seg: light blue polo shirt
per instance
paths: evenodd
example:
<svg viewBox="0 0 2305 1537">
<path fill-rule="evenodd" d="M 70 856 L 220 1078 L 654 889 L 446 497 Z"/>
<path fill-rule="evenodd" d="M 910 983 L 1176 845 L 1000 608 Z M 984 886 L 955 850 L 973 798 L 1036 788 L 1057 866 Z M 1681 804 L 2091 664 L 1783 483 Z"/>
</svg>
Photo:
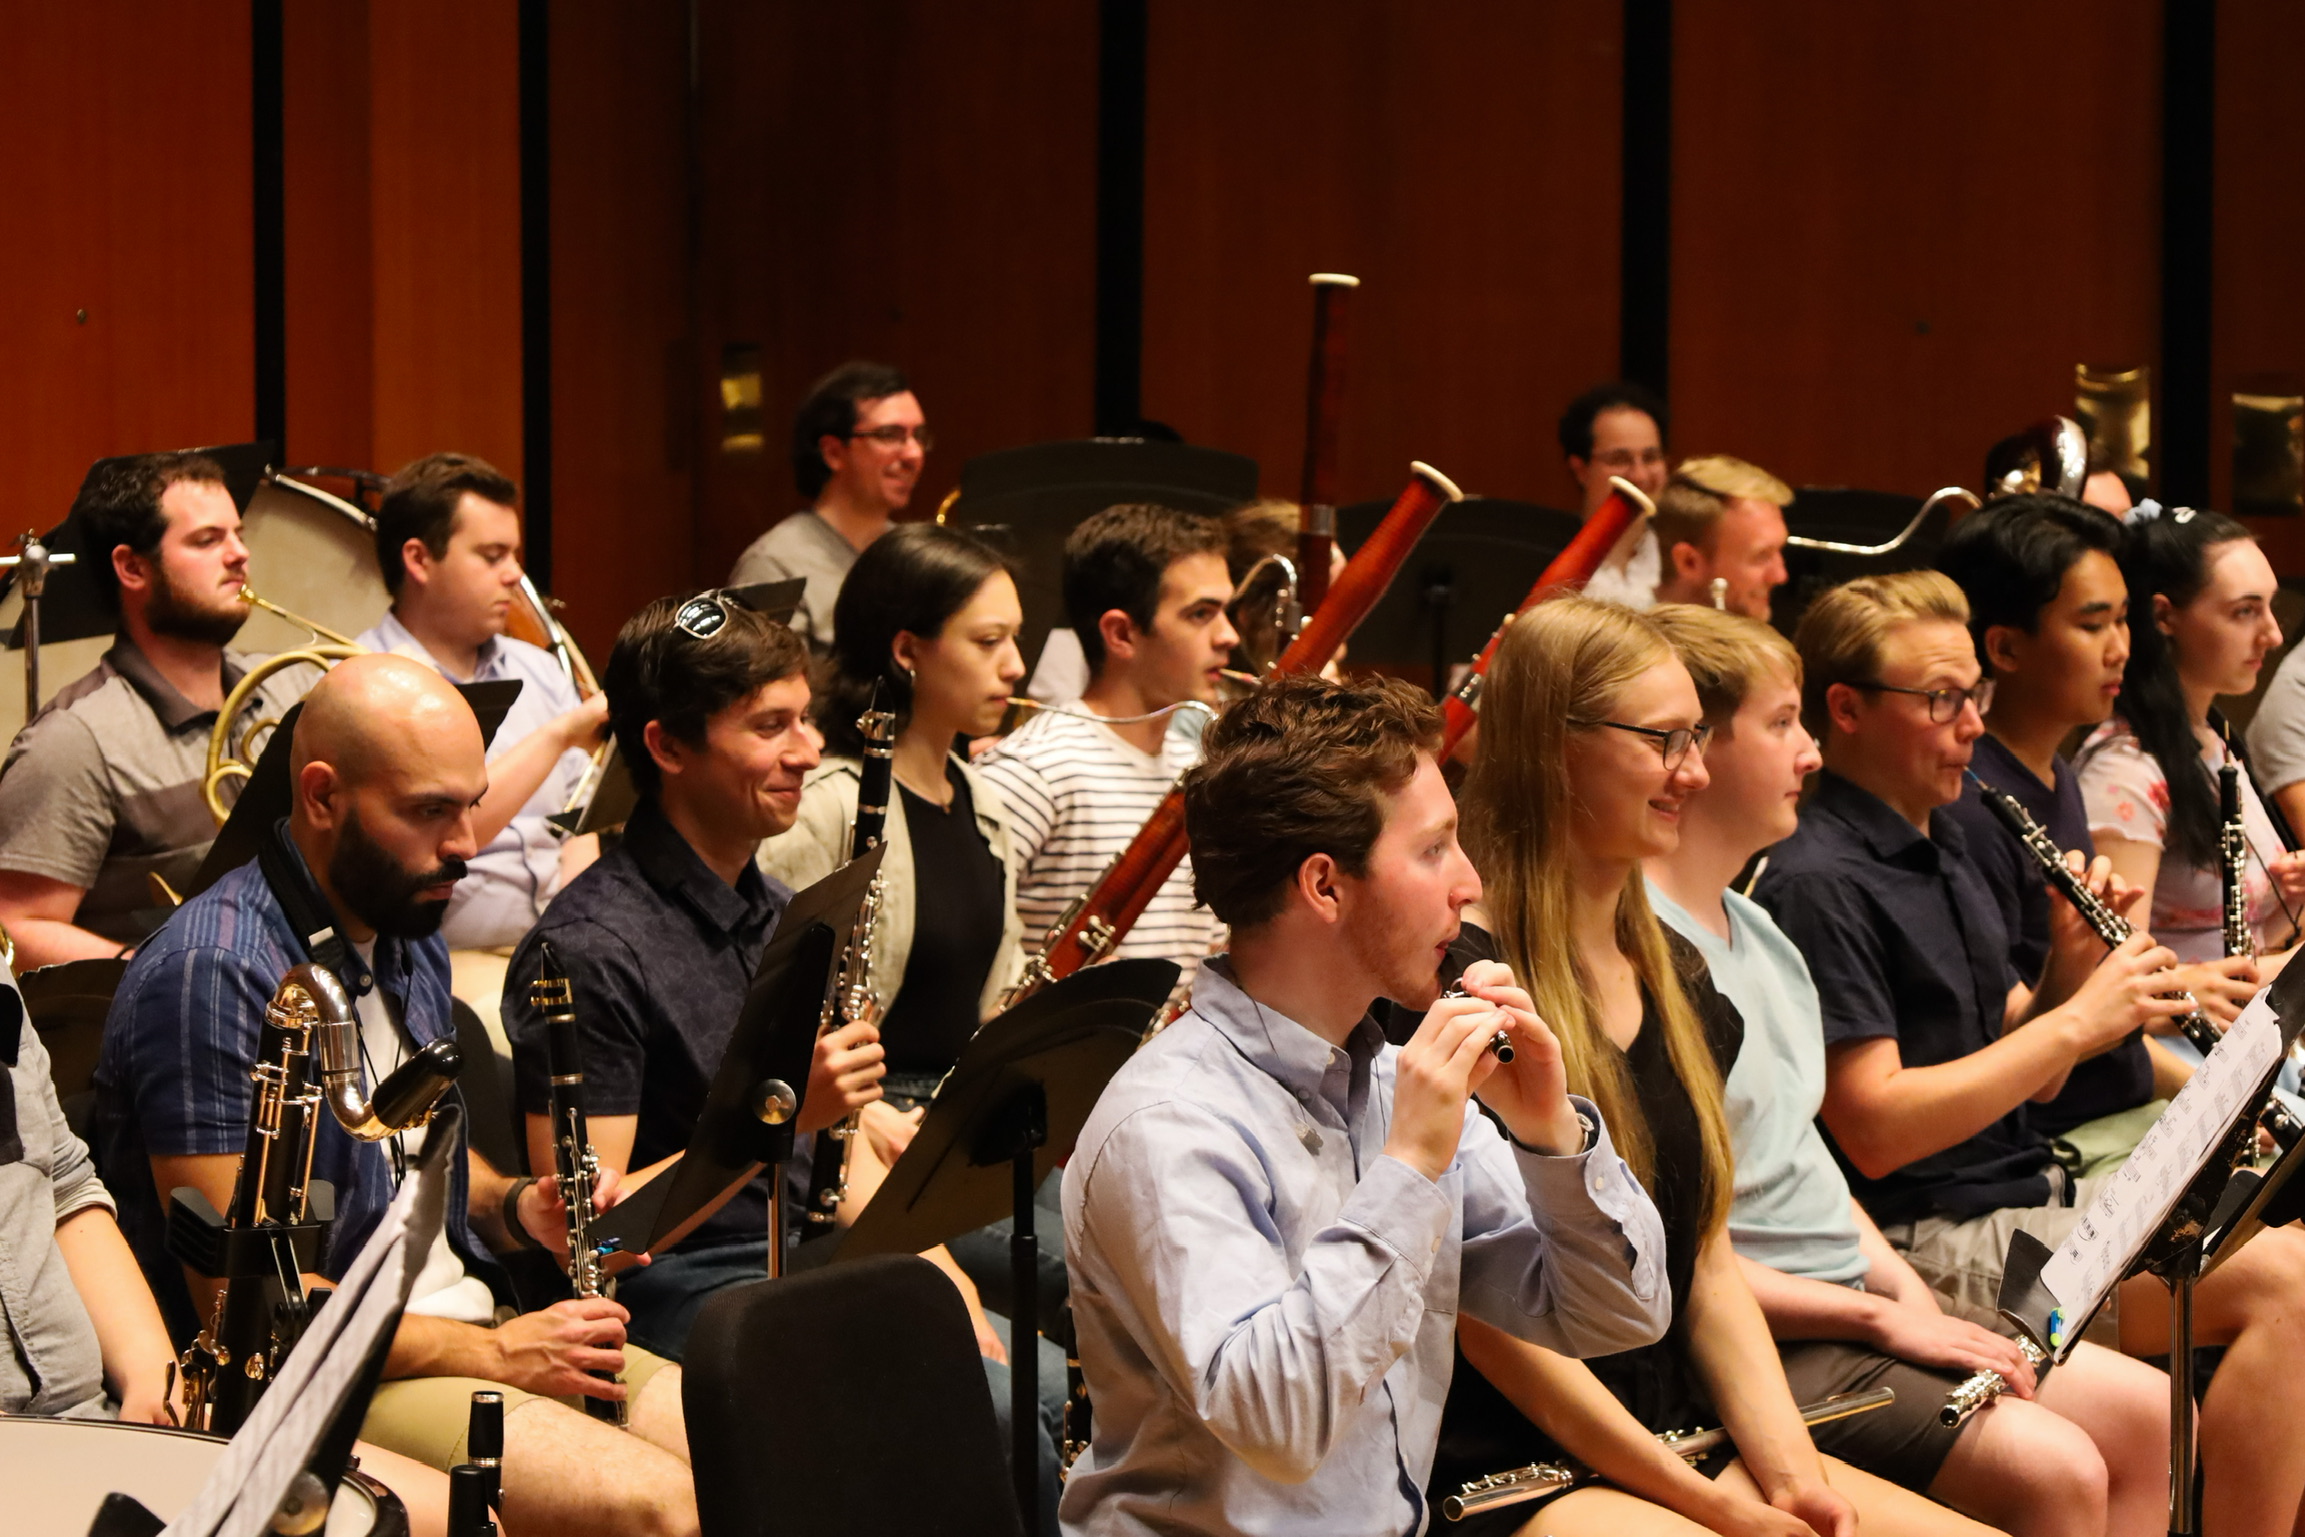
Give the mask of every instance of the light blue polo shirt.
<svg viewBox="0 0 2305 1537">
<path fill-rule="evenodd" d="M 1732 891 L 1723 894 L 1732 933 L 1726 941 L 1702 925 L 1651 882 L 1646 889 L 1657 916 L 1701 951 L 1716 988 L 1736 1006 L 1746 1023 L 1745 1044 L 1726 1079 L 1725 1099 L 1736 1169 L 1728 1233 L 1738 1254 L 1784 1273 L 1841 1284 L 1860 1283 L 1870 1266 L 1860 1249 L 1850 1190 L 1816 1122 L 1827 1082 L 1819 996 L 1804 958 L 1762 907 Z"/>
</svg>

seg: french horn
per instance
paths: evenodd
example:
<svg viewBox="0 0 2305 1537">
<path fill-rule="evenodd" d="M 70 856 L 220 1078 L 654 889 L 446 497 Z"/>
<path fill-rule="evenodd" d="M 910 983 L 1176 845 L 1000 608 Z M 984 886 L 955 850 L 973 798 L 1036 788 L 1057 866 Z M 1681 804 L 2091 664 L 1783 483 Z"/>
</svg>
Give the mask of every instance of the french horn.
<svg viewBox="0 0 2305 1537">
<path fill-rule="evenodd" d="M 310 632 L 311 642 L 265 657 L 249 669 L 227 695 L 211 732 L 202 787 L 203 798 L 217 826 L 222 827 L 231 811 L 222 794 L 225 784 L 250 778 L 269 734 L 279 723 L 278 717 L 265 716 L 241 725 L 241 720 L 267 680 L 293 666 L 314 666 L 323 670 L 369 650 L 350 637 L 271 602 L 244 583 L 238 595 L 240 600 Z"/>
</svg>

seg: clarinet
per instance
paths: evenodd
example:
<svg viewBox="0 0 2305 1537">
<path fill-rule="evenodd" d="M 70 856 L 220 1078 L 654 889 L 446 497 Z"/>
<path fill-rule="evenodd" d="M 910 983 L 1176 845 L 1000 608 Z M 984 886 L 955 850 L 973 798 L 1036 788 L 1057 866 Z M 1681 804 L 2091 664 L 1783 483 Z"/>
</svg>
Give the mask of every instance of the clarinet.
<svg viewBox="0 0 2305 1537">
<path fill-rule="evenodd" d="M 1465 1482 L 1458 1493 L 1441 1500 L 1442 1515 L 1450 1522 L 1459 1522 L 1479 1512 L 1548 1498 L 1596 1481 L 1596 1475 L 1582 1466 L 1563 1461 L 1539 1463 Z M 1887 1407 L 1897 1399 L 1894 1388 L 1878 1387 L 1861 1392 L 1836 1395 L 1799 1407 L 1803 1424 L 1813 1426 Z M 1655 1437 L 1667 1449 L 1692 1464 L 1729 1441 L 1729 1432 L 1724 1428 L 1663 1432 Z"/>
<path fill-rule="evenodd" d="M 1972 771 L 1966 771 L 1971 782 L 1977 785 L 1983 803 L 2031 856 L 2048 882 L 2070 902 L 2093 931 L 2108 948 L 2116 948 L 2133 934 L 2133 925 L 2110 908 L 2065 861 L 2065 854 L 2024 806 L 2011 795 L 1986 783 Z M 2188 993 L 2178 993 L 2195 1007 L 2175 1022 L 2183 1035 L 2205 1055 L 2214 1050 L 2222 1034 Z"/>
<path fill-rule="evenodd" d="M 228 1212 L 221 1214 L 194 1189 L 172 1192 L 168 1250 L 194 1269 L 223 1280 L 210 1319 L 177 1362 L 187 1428 L 228 1435 L 243 1424 L 310 1320 L 311 1308 L 300 1274 L 317 1260 L 328 1211 L 314 1219 L 310 1172 L 325 1105 L 338 1124 L 361 1141 L 379 1141 L 424 1123 L 461 1068 L 461 1058 L 452 1040 L 437 1040 L 417 1052 L 378 1086 L 372 1100 L 362 1094 L 357 1014 L 337 978 L 322 966 L 306 962 L 287 972 L 267 1005 L 251 1076 L 254 1086 L 250 1124 Z"/>
<path fill-rule="evenodd" d="M 472 1394 L 467 1442 L 467 1462 L 451 1467 L 447 1537 L 494 1537 L 497 1528 L 489 1512 L 501 1509 L 501 1468 L 503 1425 L 503 1394 L 493 1391 L 477 1391 Z"/>
<path fill-rule="evenodd" d="M 2223 953 L 2228 957 L 2256 954 L 2255 936 L 2249 920 L 2246 887 L 2247 836 L 2240 792 L 2238 765 L 2229 757 L 2218 771 L 2220 806 L 2219 860 L 2222 907 Z"/>
<path fill-rule="evenodd" d="M 590 1140 L 585 1108 L 582 1051 L 574 1013 L 572 986 L 549 941 L 538 942 L 538 975 L 531 987 L 531 1002 L 546 1026 L 550 1078 L 548 1107 L 553 1139 L 555 1177 L 566 1214 L 567 1272 L 573 1294 L 581 1299 L 607 1295 L 611 1288 L 602 1261 L 617 1248 L 617 1240 L 597 1244 L 592 1236 L 594 1198 L 599 1182 L 599 1161 Z M 629 1421 L 627 1402 L 586 1394 L 582 1404 L 589 1416 L 621 1427 Z M 595 1372 L 607 1381 L 617 1380 L 612 1373 Z"/>
<path fill-rule="evenodd" d="M 861 904 L 820 1013 L 820 1035 L 846 1024 L 878 1021 L 882 1007 L 872 977 L 878 918 L 883 892 L 881 875 L 876 872 Z M 863 741 L 856 817 L 851 829 L 850 862 L 882 843 L 893 784 L 893 758 L 896 734 L 896 714 L 880 708 L 880 687 L 877 681 L 867 709 L 855 723 Z M 803 1222 L 811 1233 L 825 1233 L 833 1227 L 848 1188 L 850 1157 L 859 1126 L 859 1112 L 851 1112 L 818 1135 L 812 1151 L 810 1185 Z"/>
</svg>

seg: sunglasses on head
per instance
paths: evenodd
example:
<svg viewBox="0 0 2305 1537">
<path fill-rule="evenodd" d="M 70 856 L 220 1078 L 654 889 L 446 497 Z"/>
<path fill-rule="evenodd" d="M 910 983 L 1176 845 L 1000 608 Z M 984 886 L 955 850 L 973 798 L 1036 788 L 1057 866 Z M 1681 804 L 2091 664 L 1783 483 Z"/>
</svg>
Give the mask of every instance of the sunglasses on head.
<svg viewBox="0 0 2305 1537">
<path fill-rule="evenodd" d="M 675 615 L 675 625 L 680 631 L 698 640 L 706 640 L 720 632 L 728 622 L 732 607 L 741 606 L 736 598 L 724 588 L 697 595 L 681 604 Z"/>
</svg>

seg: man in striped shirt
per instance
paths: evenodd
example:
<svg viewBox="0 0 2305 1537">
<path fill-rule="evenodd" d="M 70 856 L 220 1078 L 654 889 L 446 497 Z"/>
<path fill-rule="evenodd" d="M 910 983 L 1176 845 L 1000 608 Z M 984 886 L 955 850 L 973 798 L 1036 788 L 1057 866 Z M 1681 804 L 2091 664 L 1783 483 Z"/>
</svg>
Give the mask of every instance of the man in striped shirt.
<svg viewBox="0 0 2305 1537">
<path fill-rule="evenodd" d="M 990 751 L 980 766 L 1009 808 L 1020 914 L 1035 942 L 1100 877 L 1198 755 L 1202 712 L 1172 708 L 1189 701 L 1214 704 L 1222 669 L 1238 638 L 1223 609 L 1230 594 L 1222 523 L 1214 517 L 1149 504 L 1111 506 L 1087 519 L 1068 537 L 1062 574 L 1066 608 L 1089 664 L 1091 681 L 1074 709 L 1091 718 L 1041 713 Z M 1189 857 L 1169 878 L 1114 953 L 1174 960 L 1190 977 L 1217 937 L 1217 920 L 1194 903 Z"/>
</svg>

